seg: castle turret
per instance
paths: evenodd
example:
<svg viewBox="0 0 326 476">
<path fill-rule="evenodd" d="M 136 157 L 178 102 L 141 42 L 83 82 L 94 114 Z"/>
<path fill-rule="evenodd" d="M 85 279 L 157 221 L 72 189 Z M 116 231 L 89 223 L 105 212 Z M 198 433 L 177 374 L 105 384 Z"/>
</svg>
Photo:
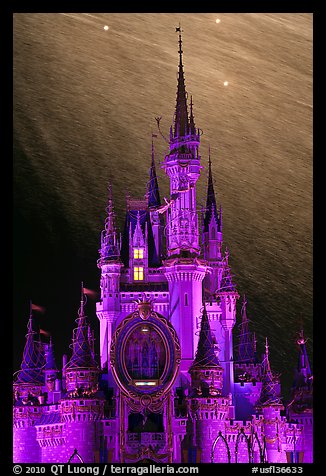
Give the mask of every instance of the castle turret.
<svg viewBox="0 0 326 476">
<path fill-rule="evenodd" d="M 99 370 L 96 362 L 95 362 L 88 336 L 88 325 L 84 309 L 85 303 L 82 283 L 82 289 L 81 304 L 78 313 L 78 318 L 76 319 L 77 327 L 73 332 L 72 355 L 66 366 L 65 372 L 66 376 L 66 389 L 68 394 L 80 393 L 80 391 L 89 390 L 94 391 L 98 386 L 98 380 Z"/>
<path fill-rule="evenodd" d="M 191 122 L 188 116 L 187 96 L 183 68 L 181 27 L 177 28 L 179 34 L 179 68 L 175 114 L 170 136 L 170 152 L 165 158 L 163 167 L 170 180 L 170 197 L 167 218 L 167 250 L 168 256 L 179 255 L 183 250 L 199 256 L 200 250 L 199 244 L 198 221 L 196 206 L 196 183 L 200 175 L 200 158 L 199 154 L 200 134 L 195 127 L 193 109 L 191 104 Z"/>
<path fill-rule="evenodd" d="M 260 397 L 262 388 L 261 375 L 261 363 L 258 361 L 256 349 L 256 336 L 250 331 L 249 324 L 249 320 L 247 314 L 247 300 L 244 294 L 241 311 L 241 322 L 239 326 L 239 332 L 237 350 L 235 357 L 234 366 L 235 380 L 234 387 L 235 409 L 235 415 L 238 420 L 243 420 L 254 413 L 254 408 Z"/>
<path fill-rule="evenodd" d="M 46 361 L 44 370 L 45 378 L 45 382 L 47 394 L 47 403 L 56 403 L 61 395 L 61 381 L 59 378 L 59 371 L 55 359 L 52 340 L 51 336 L 49 343 L 44 345 L 45 353 L 45 361 Z"/>
<path fill-rule="evenodd" d="M 223 392 L 226 396 L 230 393 L 234 394 L 234 367 L 233 344 L 233 340 L 232 336 L 233 330 L 236 320 L 236 302 L 239 296 L 232 278 L 230 265 L 229 264 L 229 252 L 226 248 L 223 264 L 223 269 L 220 287 L 218 290 L 217 295 L 218 301 L 220 302 L 221 316 L 220 320 L 222 329 L 221 341 L 222 345 L 221 353 L 224 366 L 224 383 Z"/>
<path fill-rule="evenodd" d="M 100 300 L 96 306 L 96 310 L 97 316 L 100 322 L 100 360 L 102 369 L 109 367 L 109 351 L 114 324 L 118 317 L 120 312 L 120 283 L 121 269 L 123 266 L 120 256 L 121 241 L 118 237 L 117 229 L 115 223 L 115 217 L 113 205 L 112 190 L 112 185 L 108 186 L 108 205 L 106 209 L 107 215 L 105 222 L 105 227 L 101 235 L 101 247 L 99 251 L 100 255 L 98 262 L 98 266 L 101 271 L 101 281 L 100 279 L 101 295 Z"/>
<path fill-rule="evenodd" d="M 207 463 L 211 461 L 211 453 L 212 443 L 224 427 L 226 419 L 228 418 L 230 401 L 228 397 L 221 397 L 223 382 L 223 369 L 215 352 L 214 345 L 214 341 L 210 327 L 205 306 L 204 307 L 196 356 L 189 370 L 191 377 L 191 383 L 192 391 L 188 398 L 189 413 L 191 418 L 191 428 L 190 449 L 194 452 L 198 453 L 197 462 Z"/>
<path fill-rule="evenodd" d="M 313 462 L 313 376 L 306 347 L 306 343 L 307 339 L 304 336 L 304 331 L 302 329 L 297 340 L 298 350 L 298 361 L 294 380 L 291 391 L 291 400 L 287 406 L 287 415 L 290 422 L 297 423 L 303 425 L 304 440 L 303 453 L 302 455 L 294 454 L 292 461 L 309 463 Z"/>
<path fill-rule="evenodd" d="M 21 368 L 16 375 L 14 382 L 13 435 L 13 461 L 20 463 L 38 463 L 41 459 L 41 451 L 36 439 L 36 431 L 35 424 L 42 414 L 44 409 L 40 406 L 40 402 L 42 395 L 42 388 L 44 384 L 44 368 L 45 362 L 43 349 L 38 333 L 38 340 L 35 339 L 37 333 L 34 329 L 32 310 L 32 304 L 30 307 L 30 315 L 27 328 L 28 330 L 22 359 Z"/>
<path fill-rule="evenodd" d="M 284 408 L 280 396 L 280 386 L 278 376 L 274 375 L 271 369 L 269 358 L 269 350 L 268 341 L 266 337 L 265 354 L 262 364 L 262 389 L 260 398 L 256 405 L 257 411 L 261 412 L 263 416 L 263 432 L 266 451 L 266 462 L 285 462 L 286 458 L 285 453 L 281 451 L 281 418 L 280 413 Z"/>
<path fill-rule="evenodd" d="M 173 127 L 171 125 L 170 142 L 170 152 L 165 158 L 163 167 L 170 180 L 170 200 L 166 200 L 167 204 L 163 208 L 166 213 L 166 239 L 168 259 L 164 263 L 164 272 L 169 285 L 170 301 L 170 319 L 178 334 L 181 344 L 182 353 L 181 370 L 186 374 L 194 358 L 198 340 L 200 310 L 202 306 L 202 282 L 208 270 L 207 264 L 198 257 L 200 252 L 198 226 L 198 219 L 196 207 L 196 183 L 200 175 L 200 159 L 199 152 L 200 137 L 199 130 L 196 130 L 194 121 L 193 108 L 191 103 L 191 120 L 188 116 L 187 99 L 183 67 L 181 27 L 176 29 L 179 33 L 179 68 L 176 105 Z"/>
<path fill-rule="evenodd" d="M 99 369 L 94 358 L 88 334 L 88 325 L 85 313 L 85 298 L 82 284 L 82 292 L 80 308 L 78 312 L 77 327 L 73 332 L 72 347 L 72 355 L 66 366 L 66 393 L 60 402 L 60 411 L 62 420 L 65 424 L 65 445 L 63 449 L 65 459 L 67 462 L 73 453 L 74 449 L 77 449 L 84 463 L 91 463 L 96 462 L 99 446 L 99 437 L 101 426 L 100 421 L 104 416 L 104 395 L 98 389 Z"/>
<path fill-rule="evenodd" d="M 203 248 L 204 258 L 209 261 L 210 265 L 214 267 L 213 273 L 205 278 L 206 286 L 212 295 L 220 287 L 221 273 L 218 273 L 219 265 L 222 259 L 222 210 L 221 205 L 218 212 L 217 208 L 212 173 L 212 166 L 210 153 L 210 149 L 209 147 L 208 178 L 206 204 L 203 220 Z"/>
</svg>

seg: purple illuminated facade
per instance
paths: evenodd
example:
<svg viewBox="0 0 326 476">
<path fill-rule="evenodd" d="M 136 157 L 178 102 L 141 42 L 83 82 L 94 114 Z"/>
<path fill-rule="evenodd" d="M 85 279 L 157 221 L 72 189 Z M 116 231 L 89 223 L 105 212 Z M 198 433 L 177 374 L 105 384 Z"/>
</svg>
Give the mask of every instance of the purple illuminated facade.
<svg viewBox="0 0 326 476">
<path fill-rule="evenodd" d="M 170 196 L 161 202 L 155 166 L 154 146 L 152 150 L 150 177 L 144 200 L 128 197 L 124 232 L 119 234 L 115 222 L 112 190 L 109 185 L 107 216 L 101 238 L 100 256 L 97 264 L 100 271 L 100 299 L 96 306 L 100 327 L 99 358 L 97 362 L 93 333 L 87 321 L 83 289 L 72 340 L 71 358 L 64 357 L 62 368 L 57 367 L 52 341 L 44 343 L 34 325 L 31 310 L 21 368 L 14 377 L 13 458 L 16 463 L 116 462 L 133 463 L 143 462 L 184 463 L 313 462 L 312 376 L 302 331 L 297 341 L 299 356 L 292 392 L 292 400 L 286 406 L 282 402 L 280 382 L 270 365 L 268 340 L 262 360 L 257 356 L 255 335 L 250 331 L 246 297 L 242 299 L 241 314 L 237 316 L 237 301 L 240 297 L 233 280 L 229 260 L 229 251 L 223 244 L 222 208 L 216 204 L 210 153 L 208 160 L 208 178 L 206 206 L 199 225 L 196 198 L 196 184 L 203 166 L 199 150 L 201 134 L 195 123 L 192 98 L 188 100 L 185 84 L 181 32 L 179 27 L 179 67 L 175 113 L 170 131 L 169 148 L 162 165 L 170 183 Z M 232 332 L 238 319 L 241 335 L 235 339 Z"/>
</svg>

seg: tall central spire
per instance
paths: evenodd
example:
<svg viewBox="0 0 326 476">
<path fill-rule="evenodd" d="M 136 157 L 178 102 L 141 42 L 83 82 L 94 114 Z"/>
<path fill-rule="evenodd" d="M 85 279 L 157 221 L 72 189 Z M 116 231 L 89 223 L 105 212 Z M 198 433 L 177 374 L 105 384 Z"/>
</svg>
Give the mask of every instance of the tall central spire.
<svg viewBox="0 0 326 476">
<path fill-rule="evenodd" d="M 189 125 L 187 105 L 187 94 L 186 92 L 182 56 L 183 51 L 182 48 L 182 38 L 181 33 L 182 31 L 179 23 L 179 27 L 176 28 L 176 32 L 179 32 L 179 68 L 178 79 L 177 94 L 175 115 L 174 124 L 174 137 L 183 137 L 187 135 L 189 131 Z"/>
</svg>

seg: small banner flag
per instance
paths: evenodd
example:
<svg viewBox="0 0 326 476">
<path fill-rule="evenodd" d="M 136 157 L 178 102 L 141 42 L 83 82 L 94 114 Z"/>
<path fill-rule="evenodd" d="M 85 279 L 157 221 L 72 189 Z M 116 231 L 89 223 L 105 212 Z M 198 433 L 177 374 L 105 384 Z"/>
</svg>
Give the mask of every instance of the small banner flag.
<svg viewBox="0 0 326 476">
<path fill-rule="evenodd" d="M 46 330 L 40 328 L 40 331 L 39 329 L 40 334 L 42 334 L 46 336 L 50 336 L 51 335 L 48 331 L 44 331 Z"/>
<path fill-rule="evenodd" d="M 37 311 L 43 313 L 45 312 L 45 308 L 43 307 L 32 303 L 32 310 Z"/>
<path fill-rule="evenodd" d="M 88 296 L 92 298 L 92 299 L 96 299 L 97 297 L 97 292 L 93 290 L 83 287 L 83 293 Z"/>
</svg>

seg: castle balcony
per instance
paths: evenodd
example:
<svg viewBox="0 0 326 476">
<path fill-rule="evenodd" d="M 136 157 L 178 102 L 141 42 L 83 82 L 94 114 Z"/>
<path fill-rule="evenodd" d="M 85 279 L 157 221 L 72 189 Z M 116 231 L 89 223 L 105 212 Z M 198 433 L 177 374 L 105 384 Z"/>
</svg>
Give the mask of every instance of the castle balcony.
<svg viewBox="0 0 326 476">
<path fill-rule="evenodd" d="M 64 424 L 61 420 L 60 414 L 58 413 L 52 413 L 44 414 L 36 424 L 36 428 L 37 432 L 36 439 L 42 448 L 51 446 L 52 447 L 60 446 L 65 444 L 65 435 Z"/>
<path fill-rule="evenodd" d="M 102 419 L 104 415 L 104 401 L 94 400 L 90 401 L 80 400 L 75 401 L 68 400 L 62 401 L 61 408 L 61 415 L 63 421 L 93 421 Z"/>
<path fill-rule="evenodd" d="M 284 444 L 283 448 L 287 451 L 293 451 L 294 448 L 298 451 L 303 449 L 304 445 L 304 429 L 302 425 L 296 424 L 292 424 L 284 423 Z"/>
<path fill-rule="evenodd" d="M 160 432 L 161 433 L 139 432 L 137 433 L 131 432 L 127 434 L 127 443 L 129 446 L 134 448 L 140 445 L 149 446 L 149 445 L 158 447 L 163 448 L 166 444 L 166 433 Z"/>
<path fill-rule="evenodd" d="M 18 406 L 13 408 L 13 423 L 15 428 L 24 428 L 29 426 L 33 426 L 41 417 L 43 413 L 43 408 L 36 406 Z"/>
</svg>

